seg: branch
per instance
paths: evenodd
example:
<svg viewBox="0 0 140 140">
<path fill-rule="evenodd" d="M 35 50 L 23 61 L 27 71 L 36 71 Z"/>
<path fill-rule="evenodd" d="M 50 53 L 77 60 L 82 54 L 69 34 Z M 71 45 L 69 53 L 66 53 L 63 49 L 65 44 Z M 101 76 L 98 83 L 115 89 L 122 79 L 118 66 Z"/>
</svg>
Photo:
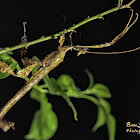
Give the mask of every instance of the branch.
<svg viewBox="0 0 140 140">
<path fill-rule="evenodd" d="M 32 45 L 42 42 L 52 39 L 56 39 L 62 34 L 65 32 L 65 33 L 72 32 L 70 31 L 74 30 L 79 27 L 87 23 L 96 19 L 99 19 L 106 15 L 119 10 L 121 9 L 130 8 L 130 6 L 136 1 L 134 0 L 130 1 L 128 4 L 122 5 L 122 0 L 118 0 L 118 4 L 117 7 L 110 9 L 104 12 L 86 19 L 73 26 L 69 28 L 64 31 L 62 31 L 52 35 L 44 37 L 44 36 L 36 40 L 29 42 L 28 42 L 24 44 L 17 45 L 10 48 L 6 48 L 0 51 L 0 54 L 15 50 L 20 48 L 27 47 L 31 45 Z"/>
</svg>

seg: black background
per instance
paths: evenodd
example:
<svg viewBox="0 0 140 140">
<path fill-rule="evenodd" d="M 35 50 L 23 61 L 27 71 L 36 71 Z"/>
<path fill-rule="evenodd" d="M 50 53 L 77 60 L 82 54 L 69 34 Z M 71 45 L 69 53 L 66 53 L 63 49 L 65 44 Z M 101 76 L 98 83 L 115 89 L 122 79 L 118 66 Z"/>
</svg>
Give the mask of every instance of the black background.
<svg viewBox="0 0 140 140">
<path fill-rule="evenodd" d="M 139 102 L 140 92 L 139 84 L 140 74 L 139 57 L 140 51 L 118 55 L 100 55 L 88 54 L 77 57 L 75 52 L 68 52 L 63 63 L 54 70 L 50 72 L 49 76 L 55 78 L 59 77 L 63 73 L 71 75 L 75 79 L 76 85 L 82 89 L 86 89 L 88 85 L 88 78 L 84 71 L 85 68 L 89 69 L 93 74 L 96 83 L 102 83 L 108 86 L 112 94 L 112 98 L 108 100 L 111 104 L 112 108 L 112 114 L 117 118 L 117 130 L 116 139 L 134 139 L 136 140 L 140 138 L 139 134 L 126 133 L 125 123 L 128 121 L 135 123 L 140 122 Z M 10 47 L 19 44 L 21 40 L 20 39 L 23 35 L 22 21 L 27 21 L 27 31 L 28 41 L 29 41 L 58 32 L 75 24 L 90 16 L 90 17 L 97 14 L 114 7 L 117 5 L 117 0 L 113 1 L 109 0 L 104 1 L 102 0 L 93 0 L 79 1 L 81 0 L 69 1 L 60 0 L 58 1 L 47 1 L 44 3 L 40 1 L 29 3 L 20 2 L 16 3 L 11 2 L 1 4 L 0 15 L 0 47 Z M 59 125 L 57 132 L 51 140 L 61 140 L 70 139 L 77 140 L 75 139 L 85 140 L 102 139 L 107 140 L 108 138 L 106 126 L 104 126 L 94 133 L 91 132 L 91 129 L 96 122 L 97 110 L 96 106 L 90 102 L 82 99 L 72 99 L 73 103 L 77 107 L 79 122 L 74 121 L 72 112 L 63 99 L 53 96 L 48 96 L 49 100 L 53 105 L 53 108 L 58 117 Z M 104 17 L 104 20 L 98 19 L 82 26 L 81 28 L 76 29 L 77 33 L 73 35 L 73 43 L 76 44 L 85 45 L 100 44 L 109 41 L 121 32 L 127 23 L 130 16 L 130 12 L 127 8 L 110 14 Z M 34 112 L 39 108 L 39 104 L 30 98 L 28 93 L 26 96 L 11 109 L 5 117 L 5 119 L 16 122 L 16 131 L 10 130 L 6 133 L 0 131 L 0 139 L 5 140 L 16 139 L 20 140 L 24 139 L 24 135 L 28 133 Z M 137 23 L 133 26 L 127 34 L 115 44 L 111 47 L 103 49 L 99 49 L 96 51 L 121 51 L 135 48 L 140 46 L 139 38 L 140 20 L 138 19 Z M 24 85 L 25 81 L 19 78 L 9 76 L 9 77 L 0 81 L 0 105 L 1 107 Z M 42 59 L 52 51 L 57 49 L 58 44 L 58 40 L 51 40 L 35 45 L 29 48 L 28 53 L 28 57 L 35 55 Z M 137 0 L 132 7 L 134 11 L 140 14 L 139 10 L 140 6 Z M 20 62 L 20 54 L 17 49 L 14 53 L 14 58 Z M 125 4 L 130 0 L 126 0 Z"/>
</svg>

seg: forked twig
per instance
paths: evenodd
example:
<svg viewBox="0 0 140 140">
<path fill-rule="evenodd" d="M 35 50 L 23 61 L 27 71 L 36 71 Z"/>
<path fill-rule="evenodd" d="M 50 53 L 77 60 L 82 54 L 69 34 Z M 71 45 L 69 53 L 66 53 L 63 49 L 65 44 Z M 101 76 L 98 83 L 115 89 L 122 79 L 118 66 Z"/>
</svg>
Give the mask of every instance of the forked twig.
<svg viewBox="0 0 140 140">
<path fill-rule="evenodd" d="M 123 5 L 119 8 L 121 9 L 128 8 L 131 8 L 131 5 L 137 0 L 133 0 L 128 3 L 129 4 Z M 122 3 L 121 2 L 121 4 L 122 4 Z"/>
</svg>

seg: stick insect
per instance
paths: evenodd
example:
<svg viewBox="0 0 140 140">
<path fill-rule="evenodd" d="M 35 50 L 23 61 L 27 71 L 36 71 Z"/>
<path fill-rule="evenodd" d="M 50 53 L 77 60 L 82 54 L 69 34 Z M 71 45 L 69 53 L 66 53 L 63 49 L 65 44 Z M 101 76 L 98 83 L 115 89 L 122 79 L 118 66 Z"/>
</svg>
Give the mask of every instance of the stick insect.
<svg viewBox="0 0 140 140">
<path fill-rule="evenodd" d="M 65 34 L 63 34 L 60 36 L 58 50 L 51 53 L 41 61 L 34 61 L 30 59 L 26 58 L 23 58 L 22 61 L 23 63 L 26 67 L 22 70 L 19 71 L 15 74 L 9 66 L 5 63 L 1 61 L 0 62 L 0 71 L 3 73 L 7 73 L 17 77 L 26 78 L 31 71 L 35 66 L 39 65 L 40 67 L 36 73 L 34 74 L 33 75 L 25 85 L 16 93 L 14 97 L 10 99 L 0 111 L 0 128 L 5 132 L 7 132 L 10 128 L 14 129 L 14 122 L 7 121 L 3 119 L 6 114 L 29 90 L 33 88 L 33 86 L 37 84 L 42 78 L 55 68 L 62 62 L 64 61 L 64 58 L 66 54 L 69 50 L 74 50 L 78 51 L 77 55 L 79 56 L 79 55 L 87 53 L 97 53 L 95 52 L 88 51 L 88 49 L 93 48 L 101 48 L 110 46 L 117 42 L 120 38 L 124 36 L 126 33 L 132 26 L 136 22 L 138 18 L 138 14 L 136 14 L 136 16 L 135 20 L 131 23 L 133 15 L 133 10 L 131 10 L 132 12 L 129 20 L 123 31 L 118 35 L 110 42 L 104 43 L 104 44 L 88 46 L 83 46 L 79 45 L 73 46 L 72 43 L 69 45 L 63 46 L 63 44 L 65 40 Z M 25 31 L 25 27 L 24 30 L 24 37 L 26 37 Z M 25 42 L 27 38 L 23 38 L 25 39 L 21 42 L 24 43 L 24 40 Z M 26 51 L 21 50 L 25 53 L 22 54 L 26 53 Z"/>
</svg>

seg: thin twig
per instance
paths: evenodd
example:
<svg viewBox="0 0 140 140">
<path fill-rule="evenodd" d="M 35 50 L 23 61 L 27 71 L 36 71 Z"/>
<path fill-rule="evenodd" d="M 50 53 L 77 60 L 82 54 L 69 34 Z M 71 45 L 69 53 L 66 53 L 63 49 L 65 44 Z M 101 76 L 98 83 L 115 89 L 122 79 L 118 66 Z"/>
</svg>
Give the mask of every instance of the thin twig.
<svg viewBox="0 0 140 140">
<path fill-rule="evenodd" d="M 131 8 L 131 5 L 137 0 L 133 0 L 131 1 L 127 4 L 120 7 L 120 9 L 129 8 Z"/>
<path fill-rule="evenodd" d="M 139 47 L 129 50 L 117 52 L 86 52 L 86 53 L 99 54 L 121 54 L 133 52 L 139 50 L 140 50 L 140 47 Z"/>
</svg>

